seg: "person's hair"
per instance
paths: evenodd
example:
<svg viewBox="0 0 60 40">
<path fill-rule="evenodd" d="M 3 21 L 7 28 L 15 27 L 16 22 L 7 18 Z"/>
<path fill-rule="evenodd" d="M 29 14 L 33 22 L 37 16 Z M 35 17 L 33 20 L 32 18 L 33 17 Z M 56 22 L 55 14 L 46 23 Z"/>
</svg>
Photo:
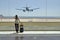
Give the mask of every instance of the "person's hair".
<svg viewBox="0 0 60 40">
<path fill-rule="evenodd" d="M 15 19 L 18 19 L 18 15 L 15 15 Z"/>
</svg>

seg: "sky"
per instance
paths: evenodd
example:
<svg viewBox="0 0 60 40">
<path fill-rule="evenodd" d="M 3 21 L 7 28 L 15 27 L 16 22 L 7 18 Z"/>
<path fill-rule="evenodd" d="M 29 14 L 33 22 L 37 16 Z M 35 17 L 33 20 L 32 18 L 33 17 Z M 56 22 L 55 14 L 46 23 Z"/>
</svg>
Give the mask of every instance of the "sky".
<svg viewBox="0 0 60 40">
<path fill-rule="evenodd" d="M 0 15 L 9 16 L 15 16 L 17 14 L 19 16 L 31 16 L 34 17 L 32 16 L 37 17 L 45 16 L 49 17 L 47 16 L 52 17 L 60 17 L 60 0 L 0 0 Z M 26 3 L 28 7 L 29 6 L 31 9 L 38 8 L 40 9 L 35 10 L 32 12 L 26 12 L 15 10 L 18 9 L 23 9 L 21 8 L 26 7 Z"/>
</svg>

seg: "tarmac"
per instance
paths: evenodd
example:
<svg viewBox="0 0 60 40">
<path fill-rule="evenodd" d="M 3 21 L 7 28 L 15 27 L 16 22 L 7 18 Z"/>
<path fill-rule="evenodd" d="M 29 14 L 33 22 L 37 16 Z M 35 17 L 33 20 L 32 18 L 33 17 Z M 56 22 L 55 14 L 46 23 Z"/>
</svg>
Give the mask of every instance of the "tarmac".
<svg viewBox="0 0 60 40">
<path fill-rule="evenodd" d="M 32 30 L 33 31 L 38 31 L 45 30 L 46 32 L 46 30 L 50 31 L 48 30 L 52 31 L 55 30 L 56 31 L 60 31 L 60 26 L 28 26 L 30 27 L 27 26 L 23 28 L 25 29 L 24 30 L 28 31 L 26 30 L 30 31 Z M 13 26 L 0 26 L 0 30 L 1 30 L 5 31 L 3 30 L 9 31 L 7 30 L 11 31 L 15 30 L 15 27 Z"/>
</svg>

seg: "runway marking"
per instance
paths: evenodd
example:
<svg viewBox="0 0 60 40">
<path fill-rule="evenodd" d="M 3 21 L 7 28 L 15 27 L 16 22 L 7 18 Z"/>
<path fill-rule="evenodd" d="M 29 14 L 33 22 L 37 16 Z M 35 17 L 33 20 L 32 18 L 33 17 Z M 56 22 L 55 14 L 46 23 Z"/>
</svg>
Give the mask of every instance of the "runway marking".
<svg viewBox="0 0 60 40">
<path fill-rule="evenodd" d="M 25 31 L 22 33 L 17 33 L 20 34 L 60 34 L 60 31 Z M 0 34 L 13 34 L 17 32 L 14 31 L 0 31 Z"/>
</svg>

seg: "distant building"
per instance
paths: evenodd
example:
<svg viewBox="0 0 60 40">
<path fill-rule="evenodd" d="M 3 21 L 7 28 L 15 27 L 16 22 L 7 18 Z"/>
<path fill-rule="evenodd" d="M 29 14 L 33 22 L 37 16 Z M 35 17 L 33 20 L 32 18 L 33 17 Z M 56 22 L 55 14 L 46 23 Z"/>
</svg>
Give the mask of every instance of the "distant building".
<svg viewBox="0 0 60 40">
<path fill-rule="evenodd" d="M 2 16 L 4 15 L 0 15 L 0 18 L 4 17 Z"/>
</svg>

